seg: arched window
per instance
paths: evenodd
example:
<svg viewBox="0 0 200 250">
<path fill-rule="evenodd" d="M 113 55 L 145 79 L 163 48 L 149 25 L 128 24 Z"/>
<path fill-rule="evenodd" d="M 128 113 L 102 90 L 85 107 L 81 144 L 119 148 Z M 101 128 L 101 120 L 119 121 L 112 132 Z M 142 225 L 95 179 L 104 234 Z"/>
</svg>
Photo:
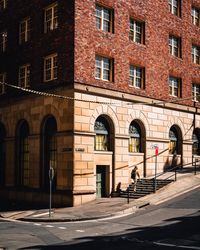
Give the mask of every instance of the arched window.
<svg viewBox="0 0 200 250">
<path fill-rule="evenodd" d="M 29 155 L 29 128 L 28 123 L 24 120 L 22 121 L 20 121 L 17 128 L 17 176 L 16 174 L 17 181 L 17 185 L 24 186 L 29 186 L 30 182 L 30 174 Z"/>
<path fill-rule="evenodd" d="M 129 152 L 136 153 L 141 152 L 141 131 L 140 127 L 136 122 L 132 122 L 129 127 Z"/>
<path fill-rule="evenodd" d="M 169 134 L 169 153 L 172 154 L 180 154 L 181 152 L 180 146 L 181 140 L 180 136 L 179 136 L 177 128 L 174 126 L 173 125 L 170 129 Z"/>
<path fill-rule="evenodd" d="M 49 189 L 49 169 L 52 168 L 53 168 L 54 171 L 53 188 L 56 189 L 56 184 L 57 180 L 56 180 L 57 160 L 57 140 L 56 136 L 57 130 L 57 125 L 56 121 L 54 117 L 51 116 L 46 119 L 45 120 L 43 128 L 43 146 L 42 150 L 43 154 L 43 187 L 47 189 L 48 187 Z"/>
<path fill-rule="evenodd" d="M 100 151 L 109 151 L 110 149 L 110 130 L 109 125 L 106 119 L 102 116 L 101 116 L 97 118 L 95 122 L 94 129 L 96 134 L 95 137 L 95 150 Z"/>
<path fill-rule="evenodd" d="M 193 133 L 192 138 L 193 143 L 192 150 L 192 154 L 195 155 L 200 155 L 200 129 L 196 128 Z"/>
<path fill-rule="evenodd" d="M 0 125 L 0 186 L 3 186 L 5 183 L 5 138 L 6 134 L 4 126 L 1 123 Z"/>
</svg>

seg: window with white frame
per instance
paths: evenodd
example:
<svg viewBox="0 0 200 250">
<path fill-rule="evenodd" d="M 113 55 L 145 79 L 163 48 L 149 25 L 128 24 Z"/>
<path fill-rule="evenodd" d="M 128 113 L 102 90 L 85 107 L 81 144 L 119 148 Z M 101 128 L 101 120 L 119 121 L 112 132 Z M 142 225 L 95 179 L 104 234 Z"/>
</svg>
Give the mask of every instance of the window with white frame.
<svg viewBox="0 0 200 250">
<path fill-rule="evenodd" d="M 5 87 L 4 83 L 6 83 L 6 73 L 4 72 L 5 73 L 0 73 L 0 94 L 4 94 L 5 92 Z"/>
<path fill-rule="evenodd" d="M 1 33 L 0 36 L 0 52 L 5 52 L 6 51 L 7 43 L 7 32 L 5 31 Z"/>
<path fill-rule="evenodd" d="M 130 23 L 129 38 L 130 40 L 135 42 L 137 43 L 144 44 L 144 23 L 133 19 L 130 19 Z"/>
<path fill-rule="evenodd" d="M 197 26 L 199 26 L 200 22 L 200 10 L 198 8 L 194 7 L 192 7 L 191 13 L 192 19 L 192 23 Z"/>
<path fill-rule="evenodd" d="M 96 27 L 101 30 L 109 32 L 113 32 L 113 10 L 109 9 L 99 5 L 96 5 Z"/>
<path fill-rule="evenodd" d="M 144 88 L 144 68 L 132 65 L 130 65 L 129 72 L 129 85 L 134 87 L 137 88 Z"/>
<path fill-rule="evenodd" d="M 55 3 L 51 5 L 46 8 L 45 7 L 44 14 L 44 32 L 47 33 L 50 31 L 51 31 L 57 28 L 58 26 L 58 5 L 59 4 Z"/>
<path fill-rule="evenodd" d="M 24 19 L 24 20 L 20 22 L 19 27 L 19 43 L 21 44 L 30 40 L 30 18 L 28 18 Z"/>
<path fill-rule="evenodd" d="M 53 54 L 51 55 L 50 55 L 44 58 L 44 80 L 45 82 L 57 79 L 58 68 L 57 59 L 57 54 Z"/>
<path fill-rule="evenodd" d="M 169 46 L 170 54 L 176 57 L 181 57 L 181 39 L 172 35 L 170 35 L 169 38 Z"/>
<path fill-rule="evenodd" d="M 181 79 L 179 78 L 174 77 L 170 76 L 169 79 L 169 94 L 172 96 L 177 97 L 181 97 Z"/>
<path fill-rule="evenodd" d="M 180 17 L 181 15 L 181 0 L 168 0 L 168 4 L 169 12 L 172 13 L 172 14 Z"/>
<path fill-rule="evenodd" d="M 5 8 L 6 10 L 8 0 L 0 0 L 0 11 L 4 10 Z"/>
<path fill-rule="evenodd" d="M 96 56 L 95 71 L 95 78 L 98 79 L 99 79 L 107 81 L 112 81 L 112 73 L 113 61 L 112 59 L 96 55 L 98 56 Z"/>
<path fill-rule="evenodd" d="M 197 45 L 192 45 L 192 62 L 196 64 L 200 64 L 200 47 L 196 46 Z"/>
<path fill-rule="evenodd" d="M 198 102 L 198 97 L 200 94 L 200 84 L 193 83 L 192 86 L 192 91 L 193 101 Z"/>
<path fill-rule="evenodd" d="M 19 86 L 23 87 L 25 88 L 30 86 L 30 64 L 25 64 L 27 65 L 23 65 L 19 67 Z"/>
</svg>

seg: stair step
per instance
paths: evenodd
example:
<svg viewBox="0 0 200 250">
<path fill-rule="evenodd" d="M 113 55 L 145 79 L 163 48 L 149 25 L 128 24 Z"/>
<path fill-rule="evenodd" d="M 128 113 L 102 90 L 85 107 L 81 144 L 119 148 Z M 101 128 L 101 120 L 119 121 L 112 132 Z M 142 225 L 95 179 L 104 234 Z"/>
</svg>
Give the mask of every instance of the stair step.
<svg viewBox="0 0 200 250">
<path fill-rule="evenodd" d="M 128 190 L 121 191 L 120 196 L 121 197 L 126 198 L 137 199 L 145 196 L 154 192 L 154 179 L 142 179 L 138 181 L 136 185 L 136 191 L 134 191 L 134 185 L 133 183 L 128 186 L 129 192 L 128 191 Z M 168 180 L 157 179 L 156 182 L 156 190 L 158 190 L 171 183 L 174 180 L 166 179 Z"/>
</svg>

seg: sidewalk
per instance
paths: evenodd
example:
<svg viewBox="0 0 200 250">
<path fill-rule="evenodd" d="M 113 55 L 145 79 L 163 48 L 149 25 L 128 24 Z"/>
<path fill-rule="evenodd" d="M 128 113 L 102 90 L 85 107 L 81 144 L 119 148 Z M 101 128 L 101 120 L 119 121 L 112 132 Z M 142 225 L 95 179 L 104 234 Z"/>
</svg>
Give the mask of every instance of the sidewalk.
<svg viewBox="0 0 200 250">
<path fill-rule="evenodd" d="M 200 187 L 200 173 L 195 174 L 186 172 L 178 174 L 178 178 L 177 181 L 172 183 L 157 191 L 156 193 L 148 195 L 139 199 L 131 200 L 127 204 L 127 199 L 118 197 L 114 198 L 102 198 L 80 206 L 75 207 L 57 208 L 51 210 L 51 216 L 48 209 L 30 211 L 6 212 L 0 214 L 0 217 L 10 219 L 17 219 L 25 221 L 44 222 L 61 222 L 78 221 L 107 218 L 114 216 L 119 216 L 124 214 L 128 214 L 136 212 L 139 209 L 148 205 L 156 205 L 180 195 L 184 193 L 194 189 Z"/>
</svg>

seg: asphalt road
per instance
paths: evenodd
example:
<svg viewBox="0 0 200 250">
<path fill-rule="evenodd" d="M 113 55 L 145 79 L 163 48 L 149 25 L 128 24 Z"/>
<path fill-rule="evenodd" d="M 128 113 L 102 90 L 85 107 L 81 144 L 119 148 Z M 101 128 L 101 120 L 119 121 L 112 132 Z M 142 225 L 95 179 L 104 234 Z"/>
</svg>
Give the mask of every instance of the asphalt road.
<svg viewBox="0 0 200 250">
<path fill-rule="evenodd" d="M 5 248 L 9 250 L 14 249 L 71 249 L 75 250 L 80 249 L 112 249 L 117 250 L 132 249 L 164 249 L 200 249 L 200 189 L 197 189 L 158 206 L 150 206 L 138 211 L 137 213 L 127 216 L 109 219 L 71 223 L 38 223 L 0 220 L 0 250 Z"/>
</svg>

